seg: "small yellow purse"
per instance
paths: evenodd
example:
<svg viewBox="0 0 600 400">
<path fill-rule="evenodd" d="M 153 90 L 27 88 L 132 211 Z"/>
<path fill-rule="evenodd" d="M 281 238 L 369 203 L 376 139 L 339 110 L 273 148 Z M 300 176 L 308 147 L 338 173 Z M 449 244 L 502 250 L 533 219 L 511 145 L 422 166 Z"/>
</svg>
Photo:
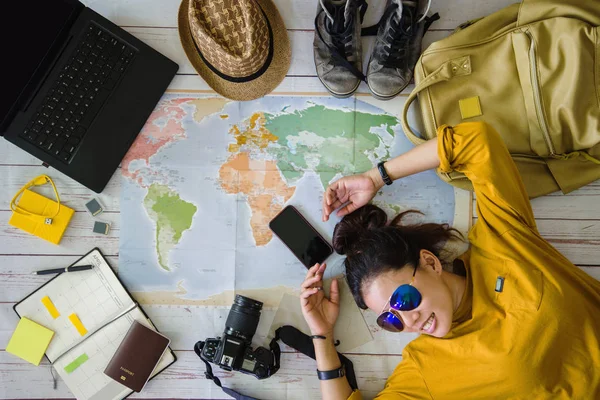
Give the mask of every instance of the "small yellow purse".
<svg viewBox="0 0 600 400">
<path fill-rule="evenodd" d="M 9 221 L 10 225 L 55 244 L 59 244 L 64 233 L 74 213 L 74 210 L 61 204 L 59 195 L 56 187 L 51 178 L 45 175 L 40 175 L 29 182 L 20 189 L 13 198 L 10 205 L 13 213 Z M 54 190 L 56 201 L 47 198 L 35 192 L 29 190 L 29 188 L 46 184 L 50 183 Z"/>
</svg>

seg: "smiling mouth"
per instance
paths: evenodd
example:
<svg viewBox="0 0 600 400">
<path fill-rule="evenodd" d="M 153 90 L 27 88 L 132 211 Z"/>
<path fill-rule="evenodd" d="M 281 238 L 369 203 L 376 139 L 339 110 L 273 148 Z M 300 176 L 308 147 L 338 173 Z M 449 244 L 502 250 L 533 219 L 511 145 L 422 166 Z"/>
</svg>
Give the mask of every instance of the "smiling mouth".
<svg viewBox="0 0 600 400">
<path fill-rule="evenodd" d="M 420 330 L 423 331 L 430 333 L 432 333 L 428 331 L 430 331 L 434 325 L 435 319 L 435 313 L 432 312 L 430 316 L 426 322 L 421 326 Z"/>
</svg>

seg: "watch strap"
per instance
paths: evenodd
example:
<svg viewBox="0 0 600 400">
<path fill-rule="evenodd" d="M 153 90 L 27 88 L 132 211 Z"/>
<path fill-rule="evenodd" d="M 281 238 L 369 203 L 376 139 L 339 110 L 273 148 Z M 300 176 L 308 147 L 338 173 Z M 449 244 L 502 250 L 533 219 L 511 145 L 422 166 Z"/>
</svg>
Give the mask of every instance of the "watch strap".
<svg viewBox="0 0 600 400">
<path fill-rule="evenodd" d="M 383 161 L 379 163 L 378 162 L 377 167 L 378 169 L 383 181 L 386 185 L 391 185 L 393 182 L 391 178 L 389 176 L 386 170 L 384 165 L 385 163 L 385 161 Z"/>
<path fill-rule="evenodd" d="M 343 363 L 342 366 L 336 369 L 327 371 L 321 371 L 317 369 L 317 373 L 319 381 L 320 380 L 328 380 L 340 378 L 345 376 L 345 366 Z"/>
</svg>

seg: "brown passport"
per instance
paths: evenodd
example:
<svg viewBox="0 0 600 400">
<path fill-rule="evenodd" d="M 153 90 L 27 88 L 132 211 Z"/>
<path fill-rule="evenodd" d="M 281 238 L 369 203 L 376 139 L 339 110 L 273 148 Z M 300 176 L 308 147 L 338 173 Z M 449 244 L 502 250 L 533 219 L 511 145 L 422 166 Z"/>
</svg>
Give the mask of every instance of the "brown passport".
<svg viewBox="0 0 600 400">
<path fill-rule="evenodd" d="M 170 343 L 169 339 L 156 331 L 147 327 L 135 320 L 105 370 L 104 373 L 111 378 L 136 392 L 140 392 L 145 385 L 156 366 Z"/>
</svg>

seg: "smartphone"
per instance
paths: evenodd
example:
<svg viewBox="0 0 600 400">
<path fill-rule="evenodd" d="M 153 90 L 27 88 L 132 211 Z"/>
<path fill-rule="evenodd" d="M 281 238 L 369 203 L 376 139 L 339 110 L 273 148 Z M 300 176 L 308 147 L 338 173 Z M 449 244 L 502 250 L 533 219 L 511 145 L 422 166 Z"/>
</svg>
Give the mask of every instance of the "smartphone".
<svg viewBox="0 0 600 400">
<path fill-rule="evenodd" d="M 310 268 L 316 263 L 321 263 L 334 252 L 332 247 L 306 220 L 294 206 L 287 206 L 268 224 L 271 230 L 292 252 L 302 263 L 306 268 Z"/>
</svg>

